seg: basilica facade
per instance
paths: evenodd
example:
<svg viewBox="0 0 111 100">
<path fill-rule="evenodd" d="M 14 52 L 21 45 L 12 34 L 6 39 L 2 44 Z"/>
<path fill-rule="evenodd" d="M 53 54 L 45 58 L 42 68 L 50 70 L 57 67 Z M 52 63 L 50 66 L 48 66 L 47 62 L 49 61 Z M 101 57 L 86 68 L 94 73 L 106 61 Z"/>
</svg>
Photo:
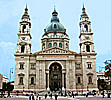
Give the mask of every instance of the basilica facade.
<svg viewBox="0 0 111 100">
<path fill-rule="evenodd" d="M 64 90 L 93 90 L 97 88 L 96 64 L 96 53 L 94 49 L 93 34 L 91 30 L 91 21 L 89 21 L 89 18 L 87 14 L 84 6 L 83 6 L 79 24 L 80 26 L 80 32 L 79 36 L 80 42 L 78 45 L 80 46 L 80 53 L 78 53 L 69 49 L 69 37 L 65 28 L 60 22 L 59 18 L 58 17 L 58 13 L 55 8 L 52 13 L 52 17 L 50 22 L 44 30 L 44 34 L 43 34 L 41 39 L 42 43 L 42 50 L 38 52 L 32 53 L 31 50 L 31 39 L 32 39 L 30 31 L 31 27 L 30 16 L 29 16 L 27 7 L 26 6 L 25 11 L 21 19 L 20 24 L 20 29 L 18 33 L 18 37 L 17 48 L 15 55 L 16 64 L 15 65 L 15 90 L 49 90 L 53 91 Z"/>
</svg>

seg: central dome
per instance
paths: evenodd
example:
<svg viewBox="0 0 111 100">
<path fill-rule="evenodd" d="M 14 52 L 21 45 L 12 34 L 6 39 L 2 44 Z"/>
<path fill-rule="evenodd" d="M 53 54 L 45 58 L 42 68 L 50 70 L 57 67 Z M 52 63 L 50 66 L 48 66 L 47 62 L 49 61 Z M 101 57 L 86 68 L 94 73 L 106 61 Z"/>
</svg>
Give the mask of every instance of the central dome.
<svg viewBox="0 0 111 100">
<path fill-rule="evenodd" d="M 66 30 L 62 24 L 58 22 L 54 22 L 50 23 L 46 28 L 46 31 L 47 33 L 52 32 L 65 32 Z"/>
<path fill-rule="evenodd" d="M 62 33 L 66 32 L 66 30 L 62 24 L 60 22 L 58 17 L 57 16 L 58 14 L 54 8 L 54 10 L 52 14 L 51 23 L 50 24 L 46 26 L 45 31 L 46 33 L 55 32 L 64 32 Z"/>
</svg>

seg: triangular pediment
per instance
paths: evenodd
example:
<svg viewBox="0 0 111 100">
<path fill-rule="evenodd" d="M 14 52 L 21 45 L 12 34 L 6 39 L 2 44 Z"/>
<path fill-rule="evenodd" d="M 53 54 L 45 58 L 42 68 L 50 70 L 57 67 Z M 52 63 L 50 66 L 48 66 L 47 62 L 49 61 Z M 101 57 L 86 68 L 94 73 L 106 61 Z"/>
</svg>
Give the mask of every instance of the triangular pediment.
<svg viewBox="0 0 111 100">
<path fill-rule="evenodd" d="M 50 48 L 39 52 L 34 53 L 37 54 L 75 54 L 77 53 L 72 51 L 63 49 L 55 47 L 54 48 Z"/>
</svg>

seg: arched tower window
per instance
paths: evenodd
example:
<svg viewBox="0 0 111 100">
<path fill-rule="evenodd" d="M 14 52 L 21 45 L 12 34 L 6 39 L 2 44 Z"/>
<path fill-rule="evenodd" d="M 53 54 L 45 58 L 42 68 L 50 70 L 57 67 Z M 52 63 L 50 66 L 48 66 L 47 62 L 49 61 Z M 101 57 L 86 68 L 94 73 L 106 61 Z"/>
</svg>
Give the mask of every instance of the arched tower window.
<svg viewBox="0 0 111 100">
<path fill-rule="evenodd" d="M 92 77 L 90 75 L 88 78 L 88 83 L 91 84 L 92 82 Z"/>
<path fill-rule="evenodd" d="M 58 46 L 57 45 L 56 41 L 54 44 L 54 47 Z"/>
<path fill-rule="evenodd" d="M 89 52 L 90 52 L 90 45 L 86 45 L 86 51 Z"/>
<path fill-rule="evenodd" d="M 80 84 L 81 83 L 80 78 L 79 76 L 78 78 L 78 84 Z"/>
<path fill-rule="evenodd" d="M 34 77 L 31 77 L 31 84 L 34 84 Z"/>
<path fill-rule="evenodd" d="M 86 23 L 84 27 L 86 33 L 87 31 L 88 33 L 88 25 Z"/>
<path fill-rule="evenodd" d="M 23 25 L 23 29 L 22 31 L 24 34 L 26 27 L 26 25 Z"/>
<path fill-rule="evenodd" d="M 23 44 L 21 47 L 21 53 L 24 53 L 25 49 L 25 46 Z"/>
<path fill-rule="evenodd" d="M 49 43 L 49 48 L 53 47 L 52 46 L 52 43 Z"/>
<path fill-rule="evenodd" d="M 62 48 L 62 43 L 59 43 L 59 47 Z"/>
</svg>

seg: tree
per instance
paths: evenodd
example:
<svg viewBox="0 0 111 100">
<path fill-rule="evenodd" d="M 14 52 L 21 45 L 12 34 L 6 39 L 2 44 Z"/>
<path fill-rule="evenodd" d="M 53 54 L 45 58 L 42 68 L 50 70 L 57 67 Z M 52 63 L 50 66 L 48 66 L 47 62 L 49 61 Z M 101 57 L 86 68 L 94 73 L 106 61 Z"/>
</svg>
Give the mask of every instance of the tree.
<svg viewBox="0 0 111 100">
<path fill-rule="evenodd" d="M 104 74 L 106 78 L 107 76 L 110 83 L 110 85 L 109 89 L 111 89 L 111 60 L 108 60 L 104 63 L 106 64 L 105 69 L 105 71 Z"/>
<path fill-rule="evenodd" d="M 8 91 L 8 96 L 10 96 L 10 92 L 13 91 L 14 87 L 15 86 L 11 84 L 11 82 L 6 83 L 5 81 L 3 84 L 2 91 L 2 93 L 6 91 Z"/>
</svg>

